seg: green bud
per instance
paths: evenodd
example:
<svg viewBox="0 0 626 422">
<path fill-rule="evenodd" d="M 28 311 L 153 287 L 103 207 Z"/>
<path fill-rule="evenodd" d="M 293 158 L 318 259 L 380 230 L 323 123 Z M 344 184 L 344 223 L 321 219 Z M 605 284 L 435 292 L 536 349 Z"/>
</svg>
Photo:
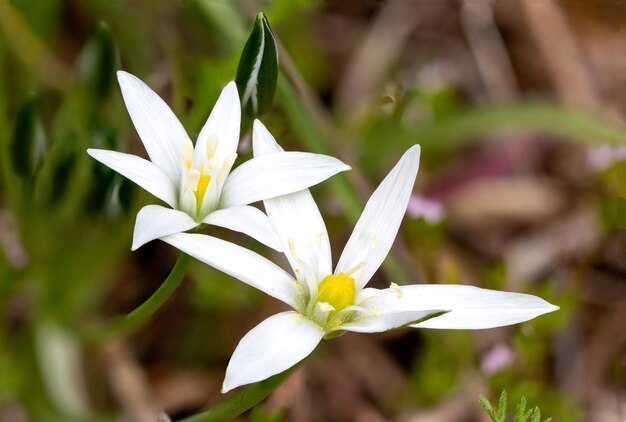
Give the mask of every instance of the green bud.
<svg viewBox="0 0 626 422">
<path fill-rule="evenodd" d="M 134 184 L 127 179 L 117 174 L 116 173 L 107 193 L 104 211 L 109 218 L 113 220 L 118 218 L 127 213 L 131 208 L 135 197 L 136 189 Z"/>
<path fill-rule="evenodd" d="M 271 107 L 276 88 L 278 73 L 278 53 L 276 43 L 268 22 L 264 14 L 259 12 L 251 33 L 244 47 L 237 70 L 236 81 L 244 112 L 248 117 L 252 118 L 261 115 Z"/>
<path fill-rule="evenodd" d="M 12 167 L 15 174 L 20 178 L 27 179 L 35 175 L 41 166 L 44 158 L 46 147 L 46 134 L 38 112 L 38 98 L 34 95 L 27 100 L 19 111 L 17 116 L 13 133 L 11 138 L 9 147 Z"/>
<path fill-rule="evenodd" d="M 116 46 L 110 31 L 106 24 L 100 23 L 87 40 L 77 60 L 77 73 L 78 79 L 89 98 L 97 102 L 103 100 L 111 91 L 115 78 L 115 72 L 117 65 L 117 55 Z"/>
</svg>

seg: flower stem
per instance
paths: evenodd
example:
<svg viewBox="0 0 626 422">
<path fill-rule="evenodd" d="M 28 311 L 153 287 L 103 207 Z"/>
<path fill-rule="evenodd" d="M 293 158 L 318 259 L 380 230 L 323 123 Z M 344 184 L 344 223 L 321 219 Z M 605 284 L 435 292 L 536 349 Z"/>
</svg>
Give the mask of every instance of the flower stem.
<svg viewBox="0 0 626 422">
<path fill-rule="evenodd" d="M 88 340 L 99 341 L 118 336 L 128 334 L 139 328 L 150 319 L 151 316 L 160 309 L 163 304 L 168 300 L 181 283 L 185 275 L 187 263 L 189 259 L 188 255 L 181 253 L 170 273 L 162 284 L 153 295 L 138 307 L 125 316 L 116 319 L 108 323 L 101 329 L 97 330 L 93 333 L 84 333 Z"/>
<path fill-rule="evenodd" d="M 298 366 L 297 365 L 285 371 L 270 378 L 247 387 L 237 392 L 233 395 L 227 398 L 212 408 L 206 411 L 177 421 L 178 422 L 223 422 L 230 421 L 256 405 L 264 399 L 282 383 Z"/>
</svg>

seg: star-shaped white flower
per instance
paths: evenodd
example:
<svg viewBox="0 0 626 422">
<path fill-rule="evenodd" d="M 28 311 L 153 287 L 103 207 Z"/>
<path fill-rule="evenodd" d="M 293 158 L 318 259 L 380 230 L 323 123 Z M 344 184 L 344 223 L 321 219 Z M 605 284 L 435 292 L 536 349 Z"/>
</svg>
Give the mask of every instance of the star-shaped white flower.
<svg viewBox="0 0 626 422">
<path fill-rule="evenodd" d="M 283 301 L 294 309 L 271 316 L 247 333 L 239 343 L 229 363 L 223 387 L 223 393 L 242 385 L 260 381 L 286 370 L 310 354 L 323 338 L 331 338 L 346 331 L 373 333 L 404 327 L 448 329 L 483 329 L 519 323 L 559 308 L 533 295 L 496 291 L 461 285 L 418 285 L 400 286 L 393 284 L 387 289 L 365 288 L 367 283 L 381 264 L 391 248 L 407 206 L 418 169 L 420 150 L 417 145 L 408 150 L 371 196 L 333 272 L 328 234 L 318 208 L 308 190 L 263 201 L 266 211 L 283 242 L 286 255 L 294 273 L 294 277 L 259 255 L 230 243 L 203 235 L 183 234 L 168 236 L 164 240 L 185 252 Z M 282 151 L 268 132 L 258 132 L 254 140 L 255 156 L 270 156 Z"/>
<path fill-rule="evenodd" d="M 137 77 L 119 70 L 118 78 L 125 103 L 134 125 L 149 156 L 150 161 L 134 155 L 105 150 L 89 149 L 88 153 L 94 158 L 137 184 L 170 206 L 150 205 L 144 207 L 138 213 L 134 231 L 132 251 L 152 240 L 171 234 L 187 231 L 203 223 L 219 226 L 244 233 L 273 248 L 282 251 L 281 243 L 266 215 L 258 209 L 247 205 L 254 202 L 302 190 L 319 183 L 337 173 L 351 168 L 333 157 L 309 153 L 291 152 L 255 158 L 240 165 L 230 172 L 236 158 L 239 139 L 241 108 L 235 83 L 231 82 L 225 87 L 198 137 L 195 148 L 180 122 L 164 101 Z M 254 128 L 266 130 L 259 121 L 255 121 Z"/>
</svg>

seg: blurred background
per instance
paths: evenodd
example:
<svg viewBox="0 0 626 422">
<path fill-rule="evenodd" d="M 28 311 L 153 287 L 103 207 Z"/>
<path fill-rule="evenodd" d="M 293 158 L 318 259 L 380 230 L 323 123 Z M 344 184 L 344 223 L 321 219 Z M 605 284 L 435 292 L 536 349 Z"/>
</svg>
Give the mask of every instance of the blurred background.
<svg viewBox="0 0 626 422">
<path fill-rule="evenodd" d="M 512 408 L 523 395 L 555 421 L 623 422 L 626 418 L 626 110 L 626 4 L 617 0 L 499 0 L 329 0 L 184 0 L 160 2 L 145 0 L 0 0 L 0 421 L 154 421 L 162 409 L 174 420 L 193 414 L 221 400 L 219 389 L 229 357 L 242 336 L 264 318 L 282 309 L 278 302 L 196 261 L 190 262 L 185 280 L 170 300 L 148 323 L 129 334 L 103 339 L 96 334 L 102 324 L 134 309 L 155 291 L 172 268 L 178 252 L 158 240 L 130 253 L 130 243 L 136 210 L 155 199 L 86 155 L 87 147 L 109 148 L 146 156 L 121 99 L 114 72 L 120 68 L 137 75 L 165 99 L 195 140 L 222 87 L 235 76 L 238 60 L 257 12 L 265 12 L 279 44 L 280 72 L 274 108 L 261 118 L 285 149 L 329 153 L 353 165 L 353 170 L 312 189 L 326 221 L 337 260 L 368 195 L 411 144 L 422 144 L 421 168 L 407 214 L 391 255 L 372 282 L 377 288 L 396 283 L 461 283 L 539 295 L 562 309 L 518 326 L 482 331 L 403 330 L 379 335 L 349 334 L 325 343 L 264 403 L 240 418 L 252 421 L 488 421 L 477 400 L 480 393 L 494 400 L 506 388 Z M 252 249 L 279 263 L 283 258 L 245 237 L 211 226 L 210 233 Z M 239 163 L 250 157 L 250 133 L 242 133 Z"/>
</svg>

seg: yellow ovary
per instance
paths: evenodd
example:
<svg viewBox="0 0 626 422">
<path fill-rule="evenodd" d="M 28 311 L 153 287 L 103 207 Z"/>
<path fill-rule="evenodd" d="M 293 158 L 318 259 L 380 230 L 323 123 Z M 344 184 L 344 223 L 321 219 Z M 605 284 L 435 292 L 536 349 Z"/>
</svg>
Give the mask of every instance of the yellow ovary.
<svg viewBox="0 0 626 422">
<path fill-rule="evenodd" d="M 340 273 L 337 275 L 327 275 L 318 286 L 318 291 L 317 302 L 319 303 L 324 302 L 329 304 L 334 308 L 334 312 L 338 312 L 349 306 L 354 305 L 355 295 L 355 280 L 345 273 Z"/>
</svg>

